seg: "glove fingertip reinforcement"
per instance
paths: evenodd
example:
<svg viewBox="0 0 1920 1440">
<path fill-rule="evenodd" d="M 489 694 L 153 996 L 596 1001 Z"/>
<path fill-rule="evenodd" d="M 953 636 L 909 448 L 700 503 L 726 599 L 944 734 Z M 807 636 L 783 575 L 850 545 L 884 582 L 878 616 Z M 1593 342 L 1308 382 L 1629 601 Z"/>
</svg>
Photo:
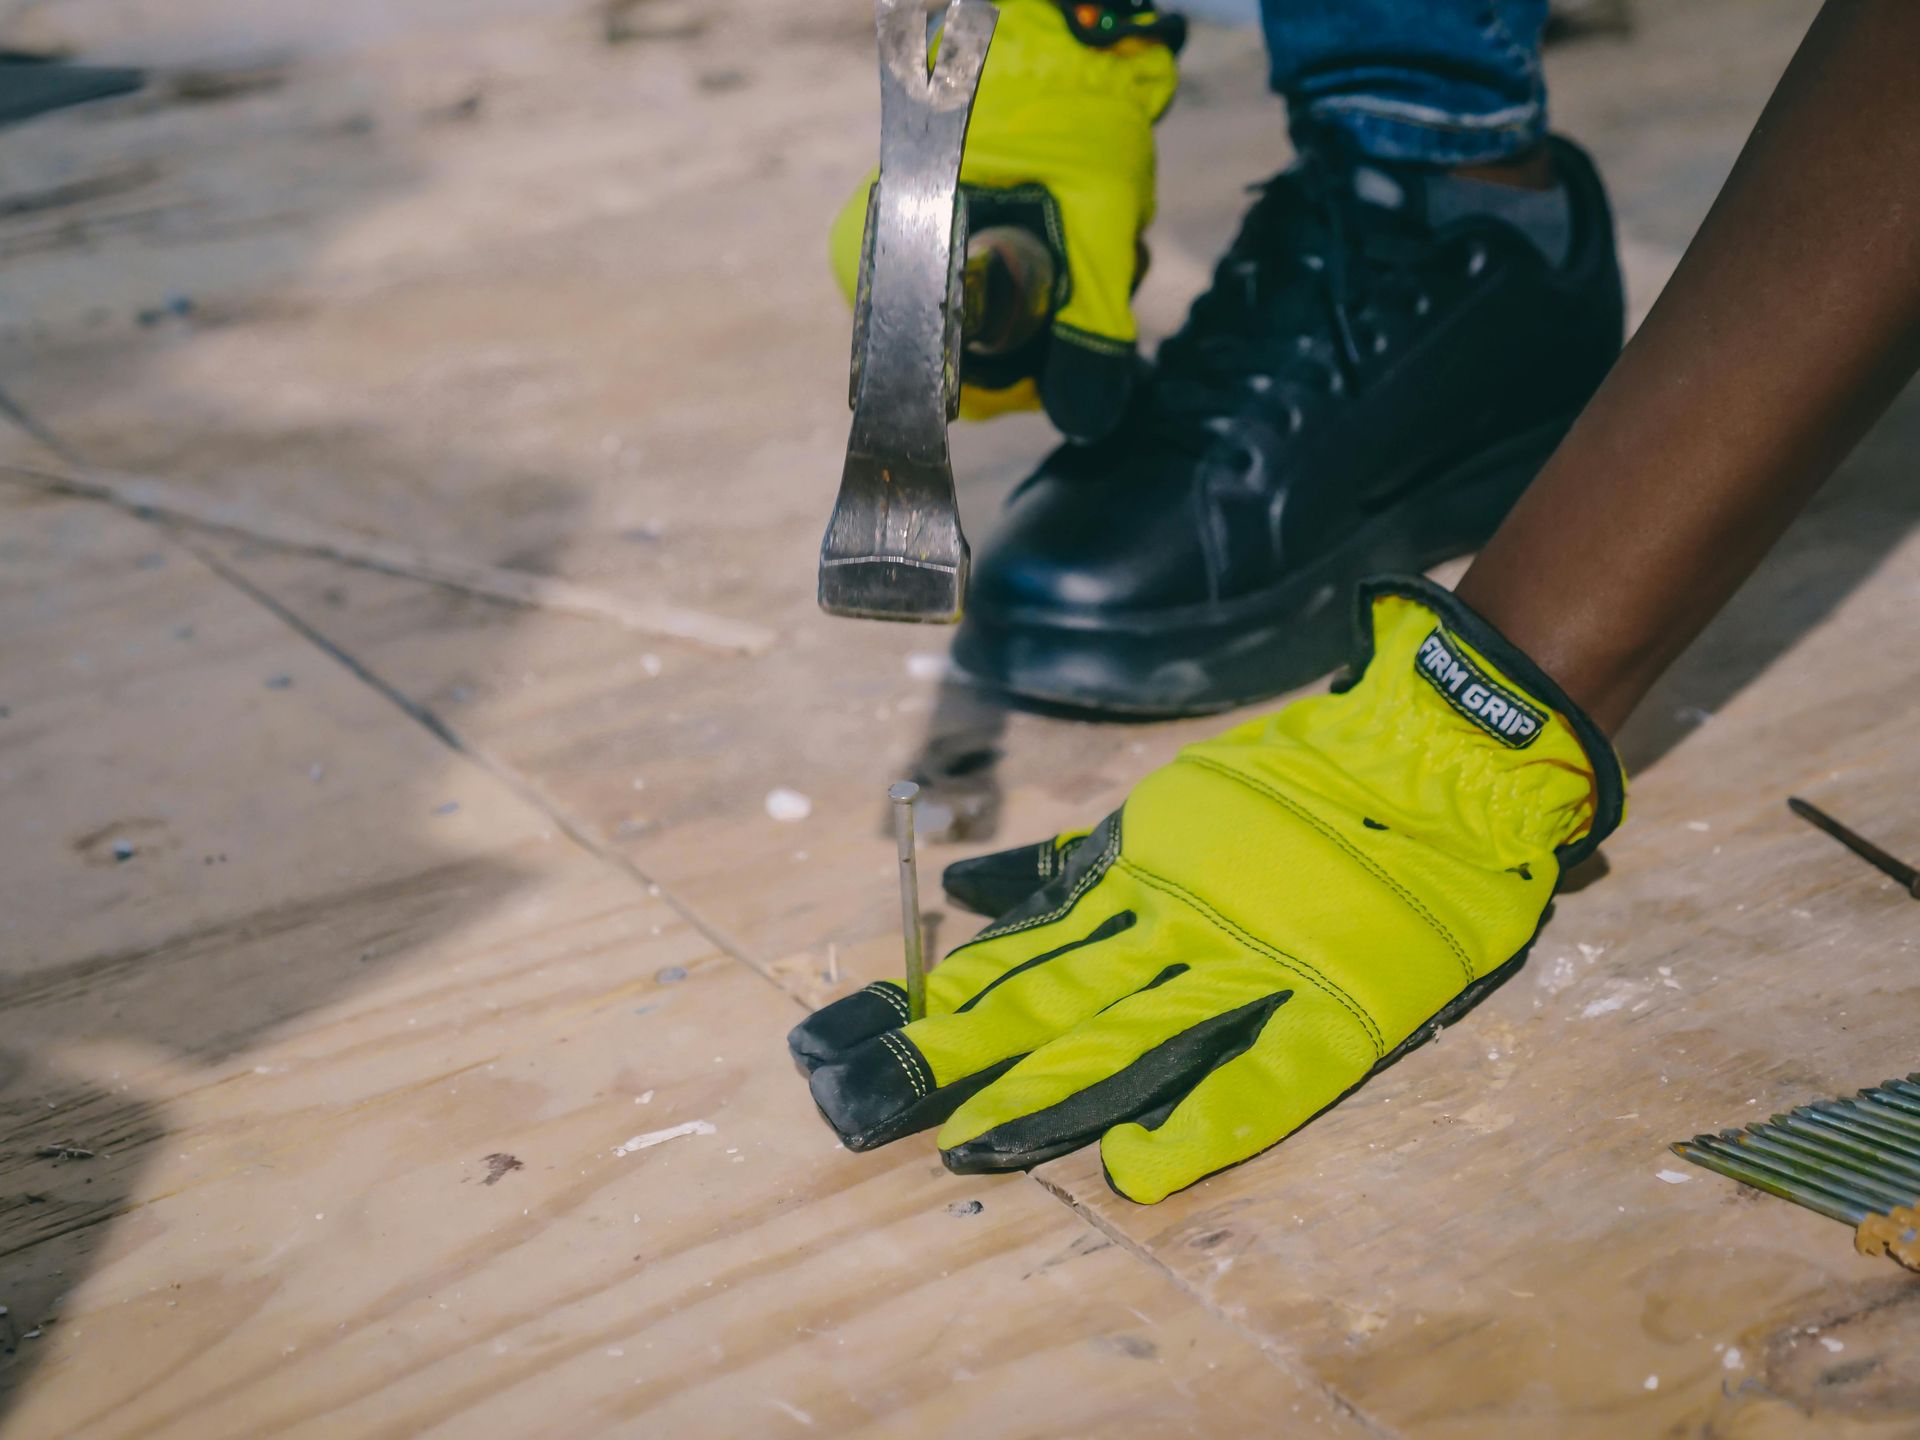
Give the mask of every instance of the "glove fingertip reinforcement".
<svg viewBox="0 0 1920 1440">
<path fill-rule="evenodd" d="M 929 975 L 927 1016 L 908 1024 L 904 989 L 883 981 L 825 1007 L 795 1029 L 789 1041 L 823 1115 L 851 1149 L 867 1149 L 938 1124 L 943 1160 L 957 1172 L 1025 1168 L 1099 1140 L 1106 1175 L 1116 1192 L 1147 1204 L 1270 1147 L 1473 1005 L 1521 964 L 1564 868 L 1590 853 L 1622 819 L 1625 781 L 1607 739 L 1542 671 L 1451 595 L 1421 579 L 1372 581 L 1361 590 L 1359 660 L 1351 681 L 1184 750 L 1094 830 L 954 865 L 946 882 L 959 903 L 1001 910 L 1001 917 Z"/>
</svg>

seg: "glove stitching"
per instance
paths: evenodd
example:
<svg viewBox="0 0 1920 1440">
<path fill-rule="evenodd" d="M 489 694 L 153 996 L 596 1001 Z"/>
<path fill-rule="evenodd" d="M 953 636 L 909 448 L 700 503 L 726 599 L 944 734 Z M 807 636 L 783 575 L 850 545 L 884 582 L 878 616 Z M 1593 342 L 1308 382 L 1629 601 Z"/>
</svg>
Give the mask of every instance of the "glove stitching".
<svg viewBox="0 0 1920 1440">
<path fill-rule="evenodd" d="M 1270 798 L 1335 844 L 1365 870 L 1393 892 L 1427 924 L 1455 955 L 1467 980 L 1470 984 L 1477 976 L 1469 956 L 1446 925 L 1414 894 L 1326 822 L 1289 796 L 1259 780 L 1242 774 L 1209 759 L 1197 756 L 1185 756 L 1188 762 L 1214 772 Z"/>
<path fill-rule="evenodd" d="M 990 940 L 1004 937 L 1057 920 L 1071 910 L 1078 900 L 1111 866 L 1118 853 L 1120 841 L 1119 825 L 1115 824 L 1109 842 L 1099 859 L 1080 879 L 1056 909 L 1000 929 L 990 927 L 969 943 L 969 947 Z"/>
<path fill-rule="evenodd" d="M 1142 868 L 1138 863 L 1122 858 L 1118 863 L 1120 868 L 1144 884 L 1167 892 L 1182 900 L 1222 931 L 1320 988 L 1352 1014 L 1366 1033 L 1376 1053 L 1376 1061 L 1384 1055 L 1387 1048 L 1382 1035 L 1370 1016 L 1353 997 L 1308 963 L 1257 938 L 1214 909 L 1199 897 L 1168 878 Z"/>
<path fill-rule="evenodd" d="M 867 991 L 878 995 L 889 1002 L 898 1012 L 904 1021 L 910 1021 L 911 1015 L 906 1001 L 892 988 L 880 982 L 875 982 L 864 987 Z"/>
<path fill-rule="evenodd" d="M 923 1083 L 916 1068 L 910 1063 L 904 1050 L 904 1044 L 892 1032 L 883 1032 L 880 1038 L 906 1074 L 917 1098 L 924 1099 L 929 1092 Z"/>
</svg>

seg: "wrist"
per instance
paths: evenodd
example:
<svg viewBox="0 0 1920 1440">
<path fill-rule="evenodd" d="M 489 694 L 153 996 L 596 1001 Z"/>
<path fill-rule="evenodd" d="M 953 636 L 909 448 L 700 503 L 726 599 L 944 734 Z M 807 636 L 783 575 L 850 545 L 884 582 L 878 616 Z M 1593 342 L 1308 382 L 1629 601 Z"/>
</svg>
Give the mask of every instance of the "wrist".
<svg viewBox="0 0 1920 1440">
<path fill-rule="evenodd" d="M 1358 598 L 1358 652 L 1350 672 L 1334 689 L 1357 697 L 1372 690 L 1403 727 L 1416 770 L 1452 761 L 1492 793 L 1491 826 L 1498 811 L 1530 839 L 1547 843 L 1565 868 L 1586 858 L 1624 820 L 1625 776 L 1616 752 L 1599 724 L 1533 658 L 1458 596 L 1420 577 L 1380 577 L 1361 583 Z"/>
</svg>

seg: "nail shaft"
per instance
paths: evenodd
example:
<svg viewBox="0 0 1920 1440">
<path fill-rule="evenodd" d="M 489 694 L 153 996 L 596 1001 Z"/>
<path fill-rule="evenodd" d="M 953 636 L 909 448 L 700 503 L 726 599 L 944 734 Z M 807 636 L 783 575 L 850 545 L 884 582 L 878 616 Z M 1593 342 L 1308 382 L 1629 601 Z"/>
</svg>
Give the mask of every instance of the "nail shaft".
<svg viewBox="0 0 1920 1440">
<path fill-rule="evenodd" d="M 1691 1142 L 1707 1152 L 1805 1188 L 1813 1188 L 1867 1212 L 1879 1213 L 1890 1207 L 1890 1203 L 1838 1177 L 1823 1174 L 1747 1147 L 1736 1146 L 1719 1137 L 1701 1134 Z"/>
<path fill-rule="evenodd" d="M 1826 1126 L 1789 1116 L 1775 1116 L 1766 1130 L 1782 1132 L 1823 1151 L 1848 1157 L 1890 1177 L 1897 1176 L 1910 1183 L 1920 1186 L 1920 1162 L 1894 1150 Z"/>
<path fill-rule="evenodd" d="M 1908 1205 L 1920 1202 L 1920 1182 L 1866 1159 L 1841 1153 L 1837 1148 L 1769 1127 L 1754 1130 L 1737 1142 L 1775 1156 L 1786 1162 L 1801 1164 L 1874 1193 L 1885 1192 L 1893 1203 Z"/>
<path fill-rule="evenodd" d="M 1830 1218 L 1856 1226 L 1874 1210 L 1816 1187 L 1808 1186 L 1737 1154 L 1727 1155 L 1695 1142 L 1679 1142 L 1671 1146 L 1675 1153 L 1692 1162 L 1781 1198 L 1795 1202 Z"/>
<path fill-rule="evenodd" d="M 1872 1090 L 1865 1090 L 1847 1104 L 1855 1111 L 1871 1119 L 1883 1128 L 1903 1135 L 1920 1142 L 1920 1116 L 1882 1102 Z"/>
<path fill-rule="evenodd" d="M 1855 1138 L 1913 1161 L 1920 1161 L 1920 1143 L 1875 1126 L 1856 1113 L 1823 1106 L 1798 1107 L 1791 1113 L 1795 1118 L 1843 1132 Z"/>
<path fill-rule="evenodd" d="M 898 850 L 907 996 L 910 1020 L 921 1020 L 926 1014 L 924 947 L 918 893 L 914 824 L 914 807 L 920 787 L 911 781 L 900 781 L 889 788 Z"/>
<path fill-rule="evenodd" d="M 1693 1163 L 1855 1227 L 1855 1246 L 1864 1254 L 1886 1254 L 1908 1268 L 1920 1272 L 1920 1240 L 1915 1239 L 1920 1198 L 1920 1073 L 1862 1090 L 1844 1099 L 1816 1101 L 1767 1120 L 1673 1144 L 1671 1150 Z"/>
<path fill-rule="evenodd" d="M 1871 1087 L 1861 1092 L 1864 1097 L 1869 1098 L 1889 1107 L 1914 1115 L 1920 1122 L 1920 1094 L 1908 1093 L 1913 1090 L 1906 1082 L 1890 1081 L 1878 1087 Z"/>
<path fill-rule="evenodd" d="M 1881 1087 L 1920 1101 L 1920 1083 L 1916 1083 L 1910 1078 L 1903 1080 L 1889 1080 Z"/>
<path fill-rule="evenodd" d="M 1843 1121 L 1854 1128 L 1904 1153 L 1920 1152 L 1920 1135 L 1895 1124 L 1888 1123 L 1878 1115 L 1853 1102 L 1838 1104 L 1823 1102 L 1813 1107 L 1817 1113 L 1838 1123 Z"/>
<path fill-rule="evenodd" d="M 1907 889 L 1914 898 L 1920 898 L 1920 870 L 1899 860 L 1803 799 L 1792 797 L 1786 802 L 1793 812 L 1835 839 Z"/>
<path fill-rule="evenodd" d="M 1814 1162 L 1786 1147 L 1731 1131 L 1722 1133 L 1721 1143 L 1773 1168 L 1882 1212 L 1909 1202 L 1913 1197 L 1901 1188 L 1881 1183 L 1836 1165 Z"/>
</svg>

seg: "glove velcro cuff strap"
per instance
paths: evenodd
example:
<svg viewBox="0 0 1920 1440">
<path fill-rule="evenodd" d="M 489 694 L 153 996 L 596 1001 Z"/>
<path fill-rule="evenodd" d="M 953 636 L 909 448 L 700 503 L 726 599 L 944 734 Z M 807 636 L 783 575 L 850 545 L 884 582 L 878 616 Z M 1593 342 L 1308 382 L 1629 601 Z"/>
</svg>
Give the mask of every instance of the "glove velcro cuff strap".
<svg viewBox="0 0 1920 1440">
<path fill-rule="evenodd" d="M 1390 595 L 1408 599 L 1432 611 L 1445 627 L 1499 669 L 1506 679 L 1558 714 L 1575 736 L 1591 766 L 1595 787 L 1594 813 L 1587 833 L 1555 850 L 1563 872 L 1589 857 L 1620 824 L 1624 814 L 1625 778 L 1617 756 L 1605 733 L 1566 694 L 1559 685 L 1514 644 L 1449 591 L 1419 576 L 1381 576 L 1362 581 L 1357 592 L 1355 657 L 1347 673 L 1333 685 L 1336 691 L 1345 691 L 1358 683 L 1374 656 L 1373 604 L 1378 597 Z"/>
</svg>

